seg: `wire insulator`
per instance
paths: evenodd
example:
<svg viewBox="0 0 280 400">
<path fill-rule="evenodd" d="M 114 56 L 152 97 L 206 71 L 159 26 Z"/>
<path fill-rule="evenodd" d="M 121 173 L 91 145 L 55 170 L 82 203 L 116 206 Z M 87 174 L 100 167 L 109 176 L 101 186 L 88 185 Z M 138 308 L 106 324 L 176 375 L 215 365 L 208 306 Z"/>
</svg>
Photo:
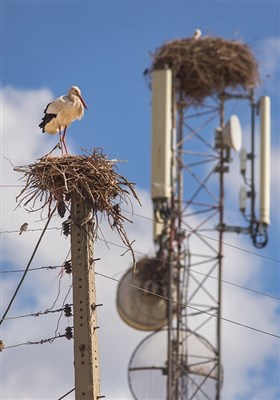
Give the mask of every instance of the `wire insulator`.
<svg viewBox="0 0 280 400">
<path fill-rule="evenodd" d="M 71 274 L 72 272 L 72 265 L 70 260 L 68 261 L 66 261 L 63 266 L 65 270 L 65 271 L 67 274 Z"/>
<path fill-rule="evenodd" d="M 63 222 L 62 225 L 62 231 L 65 236 L 68 237 L 71 232 L 71 222 L 70 224 L 68 220 L 67 220 Z"/>
<path fill-rule="evenodd" d="M 72 311 L 72 309 L 70 305 L 66 304 L 65 305 L 63 310 L 66 317 L 70 317 L 73 316 Z"/>
<path fill-rule="evenodd" d="M 69 340 L 73 338 L 73 334 L 72 329 L 71 327 L 66 327 L 65 332 L 65 337 Z"/>
</svg>

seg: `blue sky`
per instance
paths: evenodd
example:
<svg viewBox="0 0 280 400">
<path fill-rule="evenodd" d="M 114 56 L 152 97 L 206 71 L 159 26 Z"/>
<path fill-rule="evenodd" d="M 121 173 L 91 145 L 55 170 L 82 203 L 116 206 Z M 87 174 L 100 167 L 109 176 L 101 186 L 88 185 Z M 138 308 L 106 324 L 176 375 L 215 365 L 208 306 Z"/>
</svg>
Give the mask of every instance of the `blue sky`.
<svg viewBox="0 0 280 400">
<path fill-rule="evenodd" d="M 80 152 L 80 148 L 102 147 L 110 157 L 128 161 L 119 165 L 120 171 L 137 184 L 144 206 L 138 210 L 141 215 L 151 216 L 151 205 L 149 199 L 150 177 L 151 94 L 142 72 L 151 64 L 150 53 L 167 40 L 191 36 L 196 28 L 200 28 L 204 35 L 221 36 L 228 39 L 240 39 L 249 44 L 260 64 L 262 83 L 257 90 L 257 96 L 266 94 L 272 97 L 272 140 L 274 153 L 272 198 L 273 204 L 269 246 L 258 252 L 246 237 L 238 238 L 227 236 L 227 241 L 279 260 L 280 225 L 278 204 L 280 176 L 279 105 L 280 7 L 278 1 L 44 1 L 33 1 L 1 1 L 1 106 L 3 114 L 1 160 L 3 168 L 2 184 L 17 183 L 17 178 L 3 158 L 7 157 L 16 165 L 27 163 L 44 154 L 56 144 L 57 138 L 42 134 L 38 127 L 44 107 L 48 101 L 64 93 L 74 84 L 80 87 L 88 108 L 82 120 L 73 124 L 68 131 L 67 141 L 73 152 Z M 248 349 L 251 342 L 260 343 L 260 354 L 254 358 L 257 346 L 248 352 L 253 360 L 251 364 L 240 354 L 233 363 L 234 341 L 228 341 L 225 350 L 228 368 L 224 373 L 234 381 L 231 385 L 227 380 L 223 400 L 274 400 L 280 398 L 279 382 L 275 371 L 279 371 L 279 340 L 265 338 L 231 327 Z M 100 317 L 106 328 L 101 344 L 103 366 L 103 386 L 108 399 L 130 400 L 125 371 L 129 357 L 143 335 L 126 326 L 120 321 L 114 308 L 115 285 L 99 280 L 102 302 L 106 303 L 105 291 L 112 293 L 106 310 Z M 242 278 L 233 270 L 230 276 L 239 283 L 279 297 L 280 289 L 279 263 L 247 255 L 243 261 L 248 274 L 242 271 Z M 56 273 L 51 278 L 31 276 L 22 290 L 19 304 L 15 305 L 14 313 L 32 312 L 49 305 L 57 290 Z M 19 377 L 16 385 L 11 378 L 11 372 L 16 368 L 15 377 L 21 376 L 15 365 L 31 350 L 22 348 L 18 351 L 11 349 L 12 355 L 3 374 L 5 379 L 4 400 L 21 399 L 23 393 L 26 398 L 47 399 L 47 385 L 41 393 L 39 385 L 34 384 L 33 392 Z M 261 329 L 276 332 L 279 302 L 270 303 L 261 297 L 243 297 L 239 292 L 235 294 L 237 303 L 243 300 L 255 314 L 249 322 Z M 31 232 L 27 238 L 2 234 L 2 267 L 20 267 L 19 256 L 25 262 L 32 249 L 33 237 Z M 68 367 L 67 383 L 56 382 L 49 398 L 55 398 L 72 388 L 71 363 L 72 343 L 54 347 L 55 351 L 32 349 L 32 356 L 41 354 L 46 366 L 52 366 L 56 351 L 60 351 Z M 27 218 L 25 211 L 14 212 L 17 189 L 2 189 L 2 231 L 18 229 L 18 221 Z M 130 232 L 138 237 L 138 243 L 143 243 L 139 251 L 152 252 L 151 226 L 146 222 L 136 220 Z M 17 276 L 3 279 L 2 310 L 16 285 Z M 127 339 L 127 349 L 114 349 L 110 335 L 111 323 L 119 329 L 120 340 Z M 21 326 L 27 341 L 43 334 L 33 320 Z M 11 322 L 2 332 L 10 343 L 24 340 L 15 335 L 16 324 Z M 126 265 L 113 265 L 117 256 L 107 255 L 111 268 L 107 272 L 120 274 L 129 266 L 130 260 L 126 259 Z M 54 254 L 50 255 L 46 244 L 36 262 L 41 265 L 45 262 L 59 263 Z M 239 104 L 236 109 L 247 125 L 246 112 Z M 63 259 L 66 245 L 64 241 L 57 253 Z M 233 250 L 225 255 L 233 260 L 236 255 Z M 27 370 L 36 376 L 36 371 L 28 365 Z M 238 361 L 243 375 L 238 375 Z M 12 249 L 18 248 L 18 256 Z M 234 311 L 233 304 L 227 309 Z M 32 288 L 33 296 L 27 294 Z M 50 238 L 54 246 L 56 239 Z M 47 255 L 52 258 L 45 261 Z"/>
<path fill-rule="evenodd" d="M 80 126 L 82 137 L 77 140 L 73 135 L 69 136 L 78 146 L 102 146 L 108 153 L 123 159 L 130 159 L 129 170 L 142 187 L 147 186 L 149 174 L 150 116 L 150 93 L 141 72 L 152 62 L 148 55 L 165 41 L 190 35 L 198 27 L 203 27 L 204 34 L 220 35 L 226 38 L 240 38 L 251 45 L 256 52 L 264 37 L 274 37 L 279 35 L 279 11 L 276 2 L 148 2 L 54 2 L 10 2 L 3 2 L 3 53 L 2 74 L 3 84 L 15 86 L 22 89 L 48 87 L 54 92 L 55 96 L 61 95 L 74 83 L 80 86 L 89 107 L 89 111 Z"/>
</svg>

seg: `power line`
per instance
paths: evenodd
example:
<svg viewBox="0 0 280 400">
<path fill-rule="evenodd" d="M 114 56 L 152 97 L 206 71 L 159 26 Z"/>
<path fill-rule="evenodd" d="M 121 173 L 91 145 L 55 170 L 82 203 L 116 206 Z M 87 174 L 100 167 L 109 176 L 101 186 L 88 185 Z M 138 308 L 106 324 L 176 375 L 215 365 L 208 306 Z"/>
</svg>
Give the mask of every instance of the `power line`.
<svg viewBox="0 0 280 400">
<path fill-rule="evenodd" d="M 61 287 L 61 283 L 62 273 L 58 274 L 60 275 L 59 279 L 58 292 L 56 297 L 53 303 L 53 305 L 47 310 L 52 310 L 55 306 L 55 305 L 59 298 L 60 294 Z M 71 248 L 70 248 L 66 256 L 63 261 L 63 262 L 61 266 L 62 269 L 64 265 L 65 265 L 66 261 L 68 258 L 70 254 L 71 250 Z M 64 302 L 63 305 L 64 307 Z"/>
<path fill-rule="evenodd" d="M 65 310 L 65 309 L 64 305 L 63 307 L 55 310 L 52 310 L 48 309 L 42 312 L 41 311 L 34 313 L 27 314 L 15 316 L 5 318 L 6 321 L 9 320 L 19 319 L 29 317 L 37 317 L 51 313 L 53 313 L 60 312 Z M 68 306 L 72 306 L 74 304 L 68 304 Z"/>
<path fill-rule="evenodd" d="M 14 300 L 22 284 L 30 266 L 33 259 L 39 246 L 42 239 L 44 235 L 54 213 L 56 209 L 56 206 L 51 213 L 42 232 L 40 236 L 33 252 L 28 263 L 21 279 L 8 305 L 6 310 L 3 315 L 0 321 L 0 325 L 2 324 L 11 307 Z"/>
<path fill-rule="evenodd" d="M 206 311 L 201 310 L 195 307 L 188 305 L 158 294 L 135 285 L 124 282 L 120 280 L 101 273 L 95 272 L 95 274 L 113 281 L 132 287 L 136 289 L 160 298 L 177 303 L 185 308 L 190 308 L 201 313 L 203 313 L 213 317 L 217 317 L 217 316 Z M 220 318 L 227 322 L 237 325 L 268 335 L 278 338 L 280 338 L 278 335 L 265 331 L 238 322 L 224 317 Z M 22 318 L 32 316 L 36 317 L 37 316 L 45 314 L 50 313 L 60 312 L 64 310 L 64 308 L 59 308 L 61 309 L 50 311 L 52 310 L 46 310 L 45 312 L 41 312 L 30 314 L 25 315 L 6 318 L 6 320 L 9 320 L 18 318 Z M 267 296 L 280 300 L 279 298 L 265 294 L 265 293 L 255 291 L 255 290 L 243 287 L 242 288 L 256 292 Z M 64 303 L 69 294 L 71 287 L 71 285 L 64 301 Z M 218 278 L 212 277 L 214 280 Z M 56 337 L 60 337 L 55 333 Z M 231 284 L 233 283 L 227 282 L 225 282 Z M 235 286 L 241 286 L 233 284 Z M 57 326 L 56 333 L 58 329 Z M 40 343 L 42 342 L 37 342 Z"/>
<path fill-rule="evenodd" d="M 258 291 L 254 289 L 250 288 L 222 279 L 221 282 L 230 285 L 246 290 L 251 291 L 257 294 L 263 295 L 277 300 L 280 300 L 280 298 L 263 292 Z M 149 258 L 149 259 L 157 261 L 163 261 L 167 264 L 170 264 L 170 262 L 166 260 L 164 260 L 158 257 L 151 256 L 145 253 L 135 250 L 134 249 L 135 253 L 136 253 Z M 209 275 L 203 273 L 192 269 L 191 272 L 197 274 L 216 280 L 219 280 L 216 277 Z M 106 240 L 106 243 L 119 247 L 123 249 L 125 248 L 125 246 L 112 242 Z M 105 239 L 99 238 L 98 239 L 98 240 L 105 241 Z"/>
<path fill-rule="evenodd" d="M 5 231 L 0 231 L 0 234 L 11 233 L 18 233 L 21 231 L 17 230 L 7 230 Z M 24 232 L 32 232 L 41 231 L 45 228 L 38 228 L 34 229 L 28 229 Z M 63 228 L 59 227 L 52 227 L 50 228 L 46 229 L 48 230 L 60 230 Z"/>
<path fill-rule="evenodd" d="M 62 400 L 63 399 L 73 392 L 75 389 L 74 387 L 73 389 L 64 394 L 63 396 L 58 399 L 58 400 Z"/>
<path fill-rule="evenodd" d="M 280 263 L 280 260 L 264 255 L 258 253 L 250 250 L 239 247 L 223 241 L 222 243 L 227 246 L 241 251 L 250 254 L 279 263 Z M 184 228 L 180 228 L 180 231 L 182 231 L 195 234 L 196 235 L 213 241 L 218 242 L 219 240 L 210 236 L 200 233 L 196 231 L 193 232 L 192 230 Z M 135 213 L 132 214 L 135 216 L 148 220 L 154 223 L 154 219 L 149 217 L 145 216 Z M 123 212 L 130 213 L 127 211 L 122 209 Z"/>
<path fill-rule="evenodd" d="M 70 293 L 71 289 L 73 285 L 71 284 L 64 298 L 62 305 L 64 308 L 65 303 L 67 298 Z M 56 329 L 55 332 L 55 336 L 57 336 L 57 334 L 59 327 L 60 321 L 62 317 L 62 310 L 61 313 L 57 321 Z"/>
<path fill-rule="evenodd" d="M 255 289 L 251 288 L 241 285 L 235 283 L 222 279 L 221 278 L 221 282 L 232 286 L 236 287 L 253 292 L 254 293 L 268 297 L 280 301 L 280 298 L 276 296 L 271 295 L 267 293 L 261 292 Z M 214 277 L 213 276 L 204 274 L 198 271 L 193 270 L 190 272 L 201 275 L 209 277 L 211 279 L 218 280 L 218 278 Z"/>
<path fill-rule="evenodd" d="M 237 250 L 265 259 L 275 262 L 280 263 L 280 260 L 275 258 L 252 251 L 223 241 L 222 243 L 226 246 L 230 247 Z M 218 239 L 212 237 L 201 233 L 196 232 L 198 231 L 193 231 L 189 229 L 184 228 L 180 228 L 180 231 L 185 232 L 192 233 L 197 236 L 217 242 L 218 242 Z M 6 230 L 4 231 L 0 231 L 0 234 L 19 233 L 19 230 Z M 155 220 L 154 219 L 135 213 L 133 215 L 153 222 Z M 41 231 L 42 229 L 43 228 L 38 228 L 36 229 L 29 229 L 25 232 L 34 231 Z M 48 228 L 48 230 L 61 230 L 61 227 L 50 227 L 52 228 Z M 129 212 L 125 210 L 121 210 L 123 211 L 128 213 Z"/>
<path fill-rule="evenodd" d="M 8 346 L 4 346 L 4 348 L 5 350 L 10 348 L 14 348 L 27 345 L 35 345 L 49 343 L 53 343 L 55 339 L 66 337 L 64 338 L 70 339 L 66 332 L 65 334 L 61 335 L 57 335 L 57 336 L 46 339 L 42 339 L 39 341 L 30 341 L 16 344 Z M 68 329 L 67 327 L 66 329 Z"/>
<path fill-rule="evenodd" d="M 50 270 L 60 268 L 63 266 L 61 265 L 57 265 L 59 266 L 46 266 L 31 268 L 29 268 L 29 272 L 31 271 L 35 271 L 44 270 L 42 269 Z M 0 271 L 1 274 L 16 273 L 23 272 L 26 270 L 22 269 L 16 269 L 12 270 L 8 270 Z"/>
<path fill-rule="evenodd" d="M 276 296 L 263 292 L 257 290 L 249 287 L 237 284 L 233 282 L 222 279 L 221 282 L 225 284 L 229 285 L 245 290 L 274 299 L 280 301 L 280 298 Z M 63 265 L 58 265 L 60 266 L 44 266 L 35 268 L 31 268 L 30 267 L 29 272 L 43 270 L 43 269 L 50 270 L 63 267 Z M 158 261 L 163 261 L 163 259 L 156 257 L 151 256 L 146 253 L 141 252 L 135 250 L 135 253 L 148 257 L 150 259 Z M 211 279 L 218 280 L 218 278 L 192 269 L 191 272 Z M 8 270 L 0 271 L 0 274 L 16 273 L 20 272 L 24 272 L 24 270 L 22 269 L 18 269 L 16 270 Z M 113 242 L 105 241 L 108 243 L 118 247 L 124 248 L 126 247 Z M 165 260 L 166 263 L 169 264 L 169 262 Z M 99 238 L 99 240 L 105 240 L 103 239 Z"/>
<path fill-rule="evenodd" d="M 169 298 L 167 297 L 150 291 L 137 286 L 111 277 L 101 273 L 95 272 L 98 275 L 107 279 L 126 285 L 132 287 L 136 289 L 163 299 L 169 302 L 173 302 L 180 305 L 184 308 L 189 308 L 199 312 L 200 313 L 209 315 L 209 316 L 217 318 L 217 315 L 211 313 L 203 310 L 201 310 L 193 306 L 188 305 Z M 219 317 L 222 319 L 221 320 L 240 326 L 260 333 L 280 339 L 280 335 L 279 335 L 259 329 L 230 319 L 223 317 Z"/>
<path fill-rule="evenodd" d="M 256 331 L 265 334 L 279 338 L 280 338 L 280 336 L 249 326 L 223 317 L 222 320 Z M 149 293 L 155 296 L 163 298 L 166 300 L 171 301 L 175 301 L 173 300 L 168 298 L 146 290 L 131 284 L 125 283 L 127 285 L 134 287 L 139 290 L 141 290 L 147 293 Z M 195 308 L 195 307 L 179 303 L 181 305 L 185 307 L 194 309 L 196 311 L 207 314 L 214 317 L 218 317 L 217 316 L 208 312 Z M 96 272 L 96 274 L 115 281 L 124 284 L 124 283 L 117 279 Z M 49 219 L 48 220 L 46 225 L 40 238 L 44 235 L 43 234 L 47 228 L 47 226 L 50 221 L 50 219 L 55 210 L 56 209 L 54 209 Z M 260 292 L 256 291 L 253 288 L 252 291 L 253 291 L 257 293 L 267 295 L 268 297 L 272 297 L 277 299 L 278 300 L 280 299 Z M 124 246 L 114 243 L 107 241 L 106 242 L 116 246 L 124 248 Z M 10 304 L 4 315 L 2 318 L 1 323 L 2 323 L 10 307 Z M 236 284 L 232 285 L 248 290 L 246 289 L 252 290 L 250 288 L 246 288 Z M 223 282 L 230 284 L 231 284 L 231 282 L 225 281 Z M 144 255 L 146 254 L 138 252 L 137 253 Z M 216 279 L 218 279 L 214 277 L 210 278 Z M 253 254 L 258 255 L 257 253 L 253 253 Z M 200 273 L 200 274 L 205 275 L 205 274 Z M 216 239 L 210 238 L 214 240 Z M 25 270 L 26 274 L 27 270 Z M 155 257 L 152 258 L 156 259 Z M 21 280 L 20 285 L 22 282 Z M 30 266 L 30 261 L 29 264 Z M 20 284 L 18 287 L 19 288 Z M 11 304 L 12 300 L 10 303 Z"/>
</svg>

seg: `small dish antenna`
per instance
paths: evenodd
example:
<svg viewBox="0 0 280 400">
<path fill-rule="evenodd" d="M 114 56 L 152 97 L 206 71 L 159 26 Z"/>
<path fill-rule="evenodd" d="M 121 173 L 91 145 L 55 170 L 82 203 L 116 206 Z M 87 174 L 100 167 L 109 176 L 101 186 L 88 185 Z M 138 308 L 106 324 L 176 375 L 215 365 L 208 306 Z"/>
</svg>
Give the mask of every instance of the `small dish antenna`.
<svg viewBox="0 0 280 400">
<path fill-rule="evenodd" d="M 222 131 L 222 135 L 223 145 L 224 145 L 234 150 L 234 151 L 239 152 L 241 148 L 242 142 L 242 134 L 241 125 L 239 119 L 236 115 L 232 115 Z"/>
<path fill-rule="evenodd" d="M 168 271 L 165 264 L 156 260 L 152 260 L 147 257 L 137 262 L 137 267 L 136 271 L 133 275 L 131 267 L 122 277 L 118 286 L 116 303 L 119 314 L 125 323 L 136 329 L 146 331 L 152 331 L 160 329 L 167 324 L 167 300 L 163 297 L 168 297 L 168 289 L 167 279 Z"/>
</svg>

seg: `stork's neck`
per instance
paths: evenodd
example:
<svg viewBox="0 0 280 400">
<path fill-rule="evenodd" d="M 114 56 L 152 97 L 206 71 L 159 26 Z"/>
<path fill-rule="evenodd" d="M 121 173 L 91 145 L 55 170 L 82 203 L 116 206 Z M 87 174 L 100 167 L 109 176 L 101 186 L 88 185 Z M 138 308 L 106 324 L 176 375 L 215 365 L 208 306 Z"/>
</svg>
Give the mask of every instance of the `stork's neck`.
<svg viewBox="0 0 280 400">
<path fill-rule="evenodd" d="M 73 103 L 77 103 L 79 99 L 77 96 L 72 93 L 69 93 L 68 96 Z"/>
<path fill-rule="evenodd" d="M 78 96 L 75 95 L 71 93 L 71 94 L 68 95 L 68 96 L 70 99 L 73 105 L 74 106 L 78 106 L 80 109 L 80 107 L 83 108 L 82 103 Z"/>
</svg>

